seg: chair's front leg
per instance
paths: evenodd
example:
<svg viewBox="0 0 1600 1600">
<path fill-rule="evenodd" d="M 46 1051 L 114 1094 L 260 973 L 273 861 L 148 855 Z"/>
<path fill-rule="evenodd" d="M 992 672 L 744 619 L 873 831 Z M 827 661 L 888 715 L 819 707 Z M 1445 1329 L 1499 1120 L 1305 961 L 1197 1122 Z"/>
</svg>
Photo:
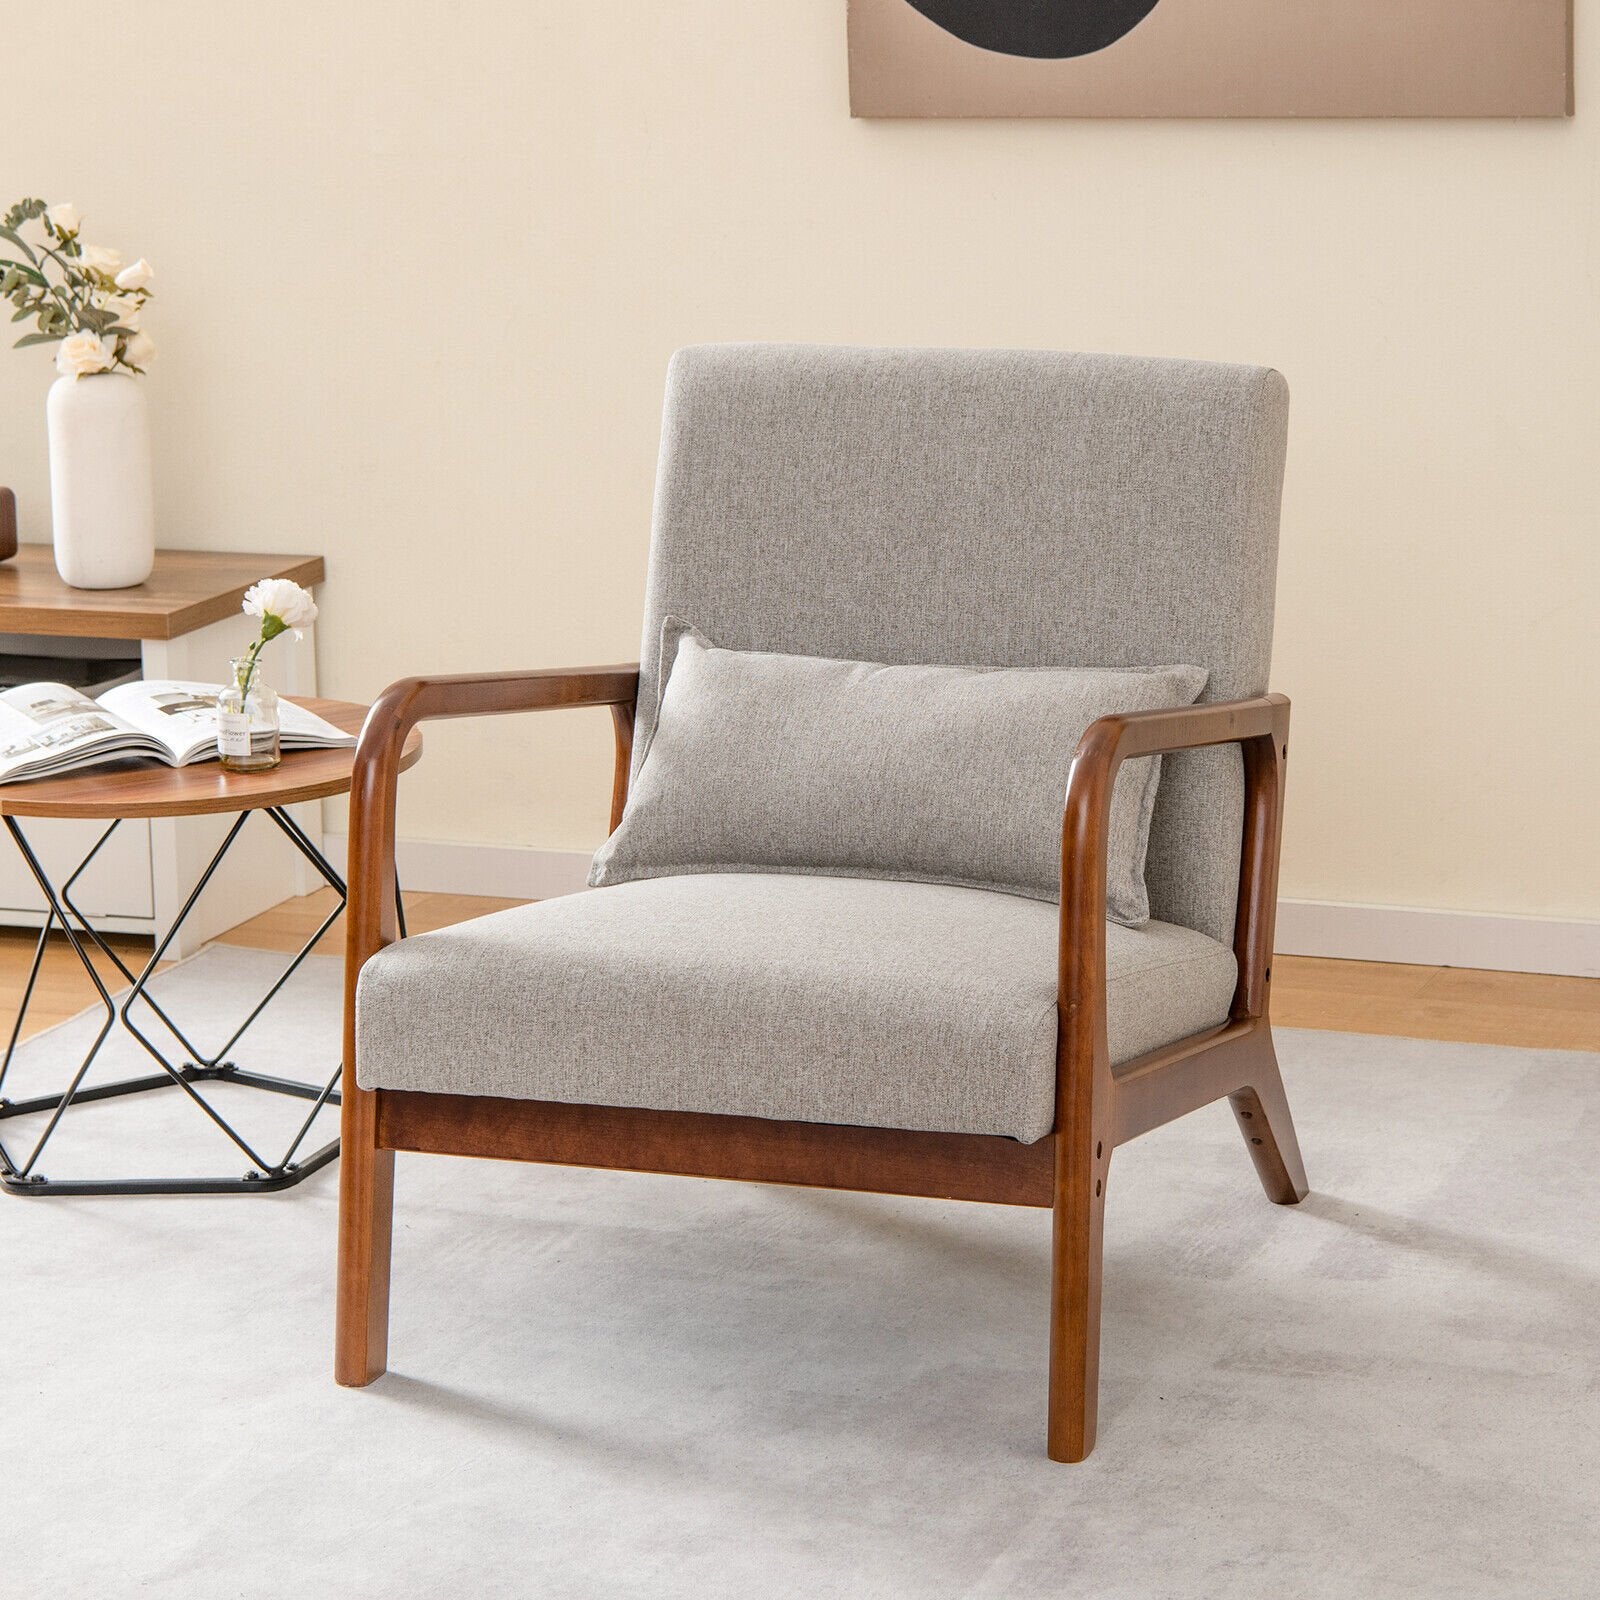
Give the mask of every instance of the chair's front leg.
<svg viewBox="0 0 1600 1600">
<path fill-rule="evenodd" d="M 347 880 L 345 974 L 342 1043 L 344 1067 L 341 1121 L 341 1159 L 336 1304 L 335 1379 L 341 1386 L 362 1387 L 384 1374 L 387 1364 L 395 1153 L 378 1146 L 378 1095 L 357 1083 L 356 996 L 362 965 L 398 936 L 399 909 L 395 857 L 397 788 L 403 749 L 416 719 L 392 704 L 393 690 L 377 703 L 364 726 L 352 773 Z"/>
<path fill-rule="evenodd" d="M 397 937 L 398 905 L 393 862 L 398 754 L 407 730 L 398 726 L 358 770 L 363 781 L 352 787 L 346 940 L 340 1193 L 338 1241 L 335 1377 L 338 1384 L 361 1388 L 386 1371 L 393 1203 L 394 1152 L 378 1148 L 377 1092 L 362 1089 L 356 1081 L 356 992 L 362 964 Z"/>
<path fill-rule="evenodd" d="M 1105 1013 L 1105 901 L 1107 813 L 1115 760 L 1075 762 L 1064 813 L 1062 837 L 1062 887 L 1058 965 L 1058 1011 L 1048 1453 L 1053 1460 L 1071 1463 L 1083 1461 L 1094 1447 L 1097 1412 L 1105 1187 L 1115 1135 Z"/>
<path fill-rule="evenodd" d="M 394 1152 L 376 1147 L 376 1094 L 346 1082 L 342 1118 L 335 1380 L 345 1386 L 364 1387 L 386 1371 L 387 1357 L 394 1167 Z"/>
<path fill-rule="evenodd" d="M 1056 1134 L 1056 1186 L 1053 1212 L 1051 1314 L 1048 1420 L 1048 1454 L 1053 1461 L 1081 1463 L 1094 1449 L 1098 1400 L 1104 1205 L 1112 1143 L 1105 1107 L 1109 1096 L 1091 1093 L 1083 1116 Z"/>
</svg>

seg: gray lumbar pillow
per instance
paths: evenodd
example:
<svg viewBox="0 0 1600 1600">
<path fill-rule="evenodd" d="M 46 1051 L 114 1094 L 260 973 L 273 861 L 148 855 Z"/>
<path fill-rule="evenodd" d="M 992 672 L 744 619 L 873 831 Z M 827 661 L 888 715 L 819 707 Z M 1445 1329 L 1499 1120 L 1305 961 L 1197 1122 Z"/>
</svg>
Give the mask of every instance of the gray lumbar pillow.
<svg viewBox="0 0 1600 1600">
<path fill-rule="evenodd" d="M 792 872 L 939 882 L 1057 899 L 1063 798 L 1072 756 L 1086 728 L 1101 715 L 1194 703 L 1207 672 L 1184 664 L 1140 670 L 902 666 L 717 648 L 686 623 L 669 618 L 663 631 L 664 680 L 655 730 L 635 777 L 621 824 L 595 857 L 589 880 L 594 887 L 679 873 Z M 1114 787 L 1109 832 L 1108 916 L 1134 927 L 1150 917 L 1143 866 L 1159 774 L 1159 757 L 1125 762 Z"/>
</svg>

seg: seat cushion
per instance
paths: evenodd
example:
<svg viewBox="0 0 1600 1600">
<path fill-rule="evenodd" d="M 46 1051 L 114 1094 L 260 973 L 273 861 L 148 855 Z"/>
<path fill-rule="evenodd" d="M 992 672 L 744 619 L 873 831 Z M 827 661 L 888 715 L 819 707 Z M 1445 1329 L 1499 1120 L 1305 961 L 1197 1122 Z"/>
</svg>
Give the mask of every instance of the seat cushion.
<svg viewBox="0 0 1600 1600">
<path fill-rule="evenodd" d="M 357 1077 L 361 1086 L 1009 1136 L 1031 1143 L 1052 1130 L 1057 1029 L 1057 910 L 1053 905 L 992 891 L 933 884 L 769 874 L 715 874 L 642 880 L 522 907 L 402 941 L 377 954 L 361 972 L 357 1000 Z M 1233 953 L 1204 935 L 1152 921 L 1137 930 L 1108 924 L 1109 1041 L 1114 1063 L 1217 1024 L 1227 1015 L 1236 977 Z"/>
</svg>

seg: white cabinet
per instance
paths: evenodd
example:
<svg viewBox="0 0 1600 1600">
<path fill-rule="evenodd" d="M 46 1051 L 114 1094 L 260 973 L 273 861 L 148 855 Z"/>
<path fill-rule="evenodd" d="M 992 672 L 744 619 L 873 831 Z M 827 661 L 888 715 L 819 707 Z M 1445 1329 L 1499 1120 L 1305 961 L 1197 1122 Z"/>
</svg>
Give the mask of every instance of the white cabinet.
<svg viewBox="0 0 1600 1600">
<path fill-rule="evenodd" d="M 152 932 L 155 914 L 149 822 L 136 820 L 123 822 L 99 852 L 72 892 L 73 903 L 100 926 L 123 932 Z M 108 823 L 21 819 L 22 829 L 52 882 L 60 889 L 106 830 Z M 36 925 L 42 919 L 44 902 L 29 869 L 7 834 L 0 836 L 0 925 Z"/>
</svg>

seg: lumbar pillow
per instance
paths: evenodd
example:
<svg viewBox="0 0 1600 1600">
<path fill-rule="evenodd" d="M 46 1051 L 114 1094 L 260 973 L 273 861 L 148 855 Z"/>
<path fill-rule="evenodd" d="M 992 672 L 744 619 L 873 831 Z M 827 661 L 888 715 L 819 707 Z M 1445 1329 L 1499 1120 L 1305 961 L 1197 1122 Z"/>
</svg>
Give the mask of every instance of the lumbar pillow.
<svg viewBox="0 0 1600 1600">
<path fill-rule="evenodd" d="M 588 882 L 596 886 L 674 874 L 717 872 L 796 872 L 940 882 L 1057 899 L 1063 798 L 1072 757 L 1085 729 L 1101 715 L 1194 703 L 1207 672 L 1186 664 L 1132 669 L 903 666 L 718 648 L 677 618 L 663 629 L 663 682 L 654 734 L 637 771 L 620 826 L 595 857 Z M 1133 927 L 1149 919 L 1143 867 L 1159 774 L 1159 757 L 1125 762 L 1114 786 L 1109 830 L 1108 916 Z"/>
</svg>

